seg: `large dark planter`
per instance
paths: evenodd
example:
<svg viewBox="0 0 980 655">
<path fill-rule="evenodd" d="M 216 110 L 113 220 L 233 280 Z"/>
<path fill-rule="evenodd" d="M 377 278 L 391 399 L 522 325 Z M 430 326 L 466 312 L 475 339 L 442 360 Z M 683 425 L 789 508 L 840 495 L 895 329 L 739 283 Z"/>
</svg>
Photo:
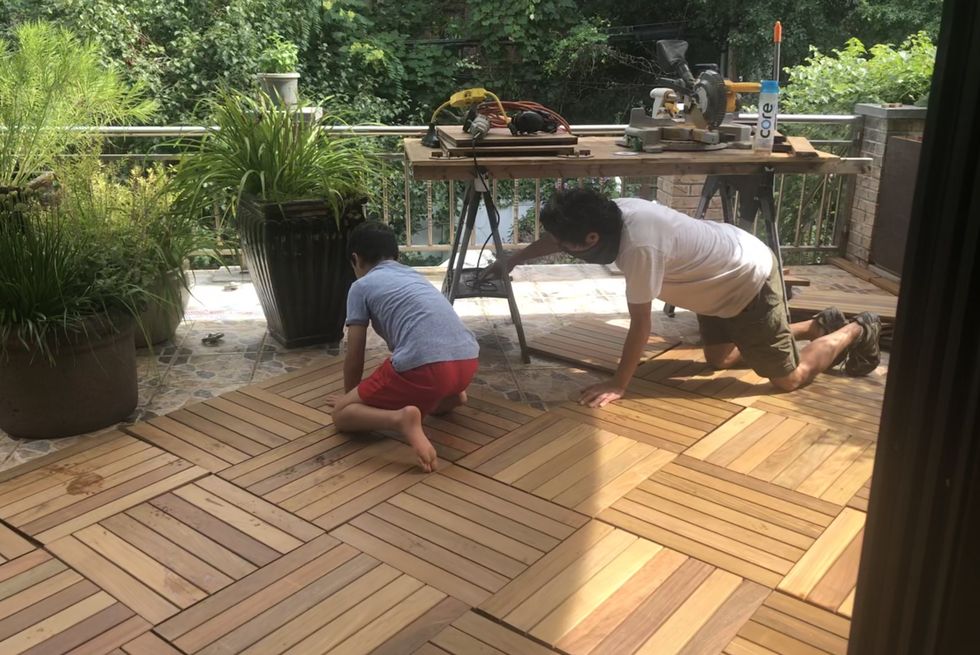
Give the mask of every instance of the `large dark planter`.
<svg viewBox="0 0 980 655">
<path fill-rule="evenodd" d="M 346 253 L 348 234 L 353 227 L 364 220 L 364 199 L 350 202 L 342 212 L 339 226 L 329 205 L 324 200 L 304 200 L 279 203 L 261 203 L 252 198 L 243 198 L 237 207 L 243 252 L 266 318 L 270 334 L 287 348 L 339 342 L 342 338 L 346 313 L 347 293 L 355 277 Z"/>
<path fill-rule="evenodd" d="M 189 300 L 189 293 L 183 271 L 175 270 L 161 277 L 160 281 L 151 291 L 153 296 L 145 310 L 141 313 L 135 333 L 135 344 L 138 349 L 161 343 L 171 339 L 184 316 Z"/>
<path fill-rule="evenodd" d="M 138 402 L 138 386 L 134 339 L 134 322 L 130 319 L 115 321 L 119 329 L 114 329 L 104 317 L 90 320 L 85 334 L 62 335 L 53 367 L 46 358 L 12 340 L 6 344 L 8 356 L 0 361 L 0 428 L 12 436 L 22 438 L 54 438 L 94 431 L 118 423 L 132 414 Z"/>
</svg>

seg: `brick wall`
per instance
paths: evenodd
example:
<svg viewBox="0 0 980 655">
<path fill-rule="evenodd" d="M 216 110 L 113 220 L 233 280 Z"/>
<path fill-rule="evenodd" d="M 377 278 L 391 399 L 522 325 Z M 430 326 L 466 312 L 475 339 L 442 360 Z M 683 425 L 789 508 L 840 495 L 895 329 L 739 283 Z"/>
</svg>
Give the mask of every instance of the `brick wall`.
<svg viewBox="0 0 980 655">
<path fill-rule="evenodd" d="M 926 109 L 915 107 L 884 107 L 877 105 L 858 104 L 855 109 L 855 113 L 864 117 L 860 156 L 873 158 L 871 172 L 857 176 L 856 184 L 846 238 L 846 258 L 863 265 L 868 264 L 873 232 L 878 210 L 879 182 L 888 138 L 894 136 L 921 137 L 924 129 Z"/>
</svg>

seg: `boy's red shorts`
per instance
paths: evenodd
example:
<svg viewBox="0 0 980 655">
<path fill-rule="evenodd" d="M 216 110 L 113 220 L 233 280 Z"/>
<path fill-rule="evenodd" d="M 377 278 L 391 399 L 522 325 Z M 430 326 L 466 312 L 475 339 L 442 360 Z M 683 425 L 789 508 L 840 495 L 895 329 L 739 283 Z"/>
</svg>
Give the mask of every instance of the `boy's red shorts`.
<svg viewBox="0 0 980 655">
<path fill-rule="evenodd" d="M 411 405 L 417 407 L 423 415 L 430 414 L 444 398 L 461 393 L 468 387 L 478 368 L 478 359 L 438 362 L 426 365 L 400 373 L 393 368 L 389 357 L 384 363 L 357 387 L 361 401 L 368 405 L 384 409 L 399 409 Z"/>
</svg>

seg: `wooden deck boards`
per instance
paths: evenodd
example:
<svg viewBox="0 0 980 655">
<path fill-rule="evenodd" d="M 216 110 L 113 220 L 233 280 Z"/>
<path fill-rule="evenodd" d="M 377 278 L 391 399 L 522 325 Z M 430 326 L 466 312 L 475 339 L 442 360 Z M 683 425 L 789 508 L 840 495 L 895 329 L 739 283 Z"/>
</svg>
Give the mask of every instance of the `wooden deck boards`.
<svg viewBox="0 0 980 655">
<path fill-rule="evenodd" d="M 68 653 L 75 649 L 96 655 L 108 654 L 149 630 L 149 624 L 92 582 L 42 550 L 35 551 L 0 565 L 0 651 L 6 655 L 28 654 L 32 655 Z"/>
<path fill-rule="evenodd" d="M 474 394 L 467 408 L 425 422 L 443 464 L 435 475 L 421 474 L 410 447 L 383 435 L 346 435 L 334 429 L 325 399 L 343 388 L 341 358 L 236 391 L 93 439 L 0 475 L 0 653 L 145 655 L 323 653 L 394 655 L 669 653 L 747 655 L 844 653 L 853 604 L 884 381 L 880 374 L 861 379 L 826 375 L 805 390 L 781 395 L 750 371 L 712 371 L 695 348 L 680 346 L 653 352 L 623 400 L 599 411 L 566 402 L 545 412 L 491 395 Z M 594 329 L 591 340 L 612 357 L 619 335 Z"/>
<path fill-rule="evenodd" d="M 522 632 L 571 655 L 605 655 L 637 653 L 718 653 L 768 594 L 767 588 L 602 522 L 590 522 L 481 606 L 481 610 Z"/>
<path fill-rule="evenodd" d="M 574 321 L 551 333 L 533 338 L 527 343 L 530 353 L 569 362 L 575 365 L 607 372 L 614 372 L 619 364 L 620 357 L 628 329 L 596 318 L 586 318 Z M 679 340 L 669 339 L 651 334 L 648 338 L 642 357 L 643 361 L 653 358 L 677 345 Z"/>
</svg>

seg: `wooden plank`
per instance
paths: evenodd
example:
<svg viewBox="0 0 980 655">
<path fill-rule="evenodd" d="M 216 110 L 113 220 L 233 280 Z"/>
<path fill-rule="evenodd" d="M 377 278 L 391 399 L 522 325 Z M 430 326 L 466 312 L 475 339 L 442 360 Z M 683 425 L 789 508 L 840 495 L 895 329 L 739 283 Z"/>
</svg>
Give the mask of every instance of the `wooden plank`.
<svg viewBox="0 0 980 655">
<path fill-rule="evenodd" d="M 7 561 L 12 560 L 33 550 L 32 544 L 5 525 L 0 524 L 0 565 Z"/>
<path fill-rule="evenodd" d="M 810 604 L 774 591 L 755 613 L 749 622 L 745 623 L 725 651 L 734 655 L 745 653 L 749 655 L 776 653 L 802 653 L 806 655 L 845 655 L 847 651 L 847 639 L 849 631 L 849 621 Z"/>
<path fill-rule="evenodd" d="M 178 650 L 155 634 L 151 632 L 148 632 L 121 647 L 123 652 L 127 655 L 182 655 Z"/>
<path fill-rule="evenodd" d="M 861 512 L 850 508 L 845 508 L 824 533 L 786 576 L 779 586 L 779 590 L 806 600 L 845 550 L 846 551 L 863 528 L 866 516 Z M 856 567 L 851 572 L 856 575 Z"/>
<path fill-rule="evenodd" d="M 429 644 L 434 650 L 429 651 L 421 650 L 415 651 L 415 655 L 424 655 L 428 652 L 432 655 L 553 655 L 554 651 L 474 612 L 467 612 L 451 625 L 432 638 Z"/>
<path fill-rule="evenodd" d="M 618 364 L 627 333 L 627 329 L 611 324 L 603 324 L 592 319 L 571 322 L 572 323 L 546 335 L 529 340 L 528 349 L 534 354 L 559 359 L 587 368 L 592 368 L 607 372 L 614 372 Z M 678 344 L 678 340 L 670 340 L 651 334 L 647 341 L 641 358 L 641 362 L 655 357 Z"/>
</svg>

